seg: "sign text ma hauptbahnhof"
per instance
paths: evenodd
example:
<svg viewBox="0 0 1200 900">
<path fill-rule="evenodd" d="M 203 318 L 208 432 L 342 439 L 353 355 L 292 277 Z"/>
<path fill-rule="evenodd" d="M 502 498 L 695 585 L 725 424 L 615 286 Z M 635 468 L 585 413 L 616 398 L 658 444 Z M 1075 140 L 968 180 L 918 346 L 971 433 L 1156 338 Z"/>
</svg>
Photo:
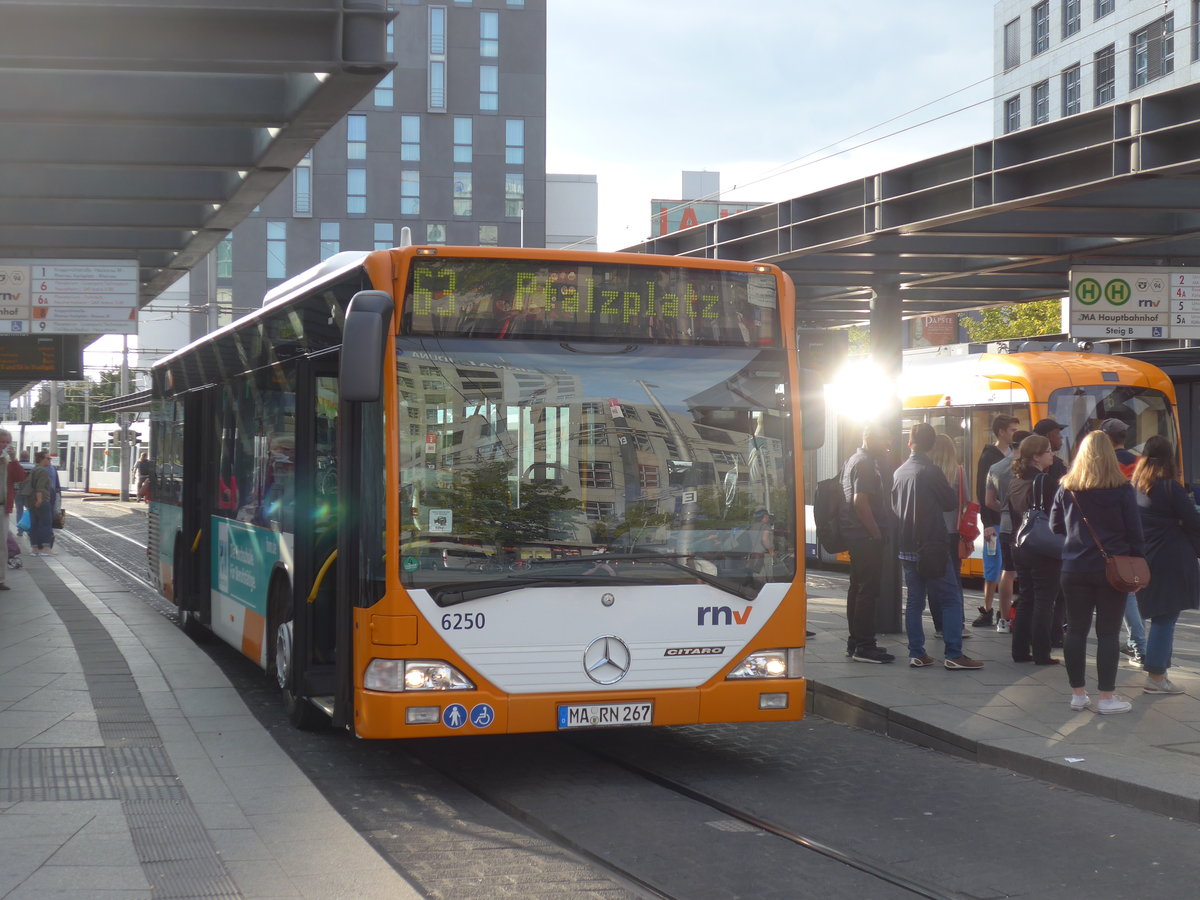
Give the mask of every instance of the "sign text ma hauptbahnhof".
<svg viewBox="0 0 1200 900">
<path fill-rule="evenodd" d="M 1099 338 L 1200 340 L 1200 269 L 1142 268 L 1113 268 L 1072 269 L 1069 309 L 1070 334 L 1074 338 Z"/>
</svg>

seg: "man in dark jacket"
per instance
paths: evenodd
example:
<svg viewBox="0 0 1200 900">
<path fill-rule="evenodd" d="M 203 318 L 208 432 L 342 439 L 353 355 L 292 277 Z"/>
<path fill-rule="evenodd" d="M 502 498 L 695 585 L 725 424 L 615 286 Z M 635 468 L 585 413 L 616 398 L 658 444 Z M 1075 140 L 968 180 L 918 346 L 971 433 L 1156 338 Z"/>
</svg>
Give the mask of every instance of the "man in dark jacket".
<svg viewBox="0 0 1200 900">
<path fill-rule="evenodd" d="M 910 666 L 916 668 L 933 665 L 936 661 L 926 653 L 923 626 L 923 614 L 927 598 L 941 607 L 946 669 L 980 669 L 984 664 L 962 654 L 963 615 L 961 602 L 956 586 L 958 561 L 950 558 L 943 513 L 957 509 L 958 496 L 940 469 L 928 456 L 934 445 L 937 435 L 928 423 L 919 423 L 912 428 L 909 445 L 912 454 L 895 472 L 891 495 L 893 511 L 897 522 L 897 547 L 904 571 L 907 591 L 905 617 Z"/>
<path fill-rule="evenodd" d="M 884 547 L 891 528 L 891 510 L 889 500 L 891 481 L 888 454 L 890 443 L 886 431 L 879 425 L 867 425 L 863 432 L 863 444 L 846 462 L 841 479 L 845 501 L 841 523 L 850 556 L 850 576 L 847 600 L 848 635 L 846 654 L 857 662 L 883 664 L 893 662 L 895 657 L 877 646 L 875 626 L 876 608 L 881 590 L 881 580 L 884 564 Z"/>
</svg>

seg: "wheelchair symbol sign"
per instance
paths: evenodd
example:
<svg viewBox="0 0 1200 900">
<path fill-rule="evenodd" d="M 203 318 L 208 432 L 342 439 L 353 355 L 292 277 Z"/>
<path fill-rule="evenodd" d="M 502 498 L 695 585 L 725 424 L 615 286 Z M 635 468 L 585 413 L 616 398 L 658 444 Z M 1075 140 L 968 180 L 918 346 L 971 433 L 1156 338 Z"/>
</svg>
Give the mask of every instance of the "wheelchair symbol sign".
<svg viewBox="0 0 1200 900">
<path fill-rule="evenodd" d="M 485 703 L 481 703 L 473 707 L 470 714 L 470 720 L 472 725 L 477 728 L 485 728 L 494 722 L 494 712 L 491 706 Z"/>
</svg>

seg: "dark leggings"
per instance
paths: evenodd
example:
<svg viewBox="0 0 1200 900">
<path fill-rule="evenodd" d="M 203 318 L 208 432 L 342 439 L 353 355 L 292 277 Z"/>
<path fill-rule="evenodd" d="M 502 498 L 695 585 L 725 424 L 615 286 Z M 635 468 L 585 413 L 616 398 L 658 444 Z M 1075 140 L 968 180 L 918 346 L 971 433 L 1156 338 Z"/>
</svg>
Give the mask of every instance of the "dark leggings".
<svg viewBox="0 0 1200 900">
<path fill-rule="evenodd" d="M 1099 692 L 1114 691 L 1119 658 L 1119 633 L 1124 614 L 1126 594 L 1116 590 L 1109 585 L 1103 572 L 1072 572 L 1064 571 L 1060 578 L 1066 602 L 1067 631 L 1064 641 L 1063 654 L 1070 687 L 1075 688 L 1085 687 L 1086 642 L 1095 612 L 1097 645 L 1096 660 Z"/>
<path fill-rule="evenodd" d="M 1053 606 L 1059 590 L 1061 564 L 1059 560 L 1044 556 L 1022 547 L 1015 547 L 1014 554 L 1020 588 L 1020 593 L 1012 626 L 1012 658 L 1016 661 L 1025 661 L 1032 657 L 1038 664 L 1049 664 L 1051 657 Z"/>
</svg>

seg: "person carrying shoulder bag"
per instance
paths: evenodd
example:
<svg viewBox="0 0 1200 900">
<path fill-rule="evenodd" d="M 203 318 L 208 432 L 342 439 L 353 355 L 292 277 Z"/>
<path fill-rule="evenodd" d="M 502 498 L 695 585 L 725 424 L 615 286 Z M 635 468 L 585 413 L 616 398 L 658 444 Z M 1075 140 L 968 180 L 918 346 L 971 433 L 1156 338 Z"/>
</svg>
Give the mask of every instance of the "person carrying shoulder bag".
<svg viewBox="0 0 1200 900">
<path fill-rule="evenodd" d="M 1197 567 L 1197 557 L 1200 553 L 1200 516 L 1189 493 L 1176 480 L 1175 447 L 1165 438 L 1156 434 L 1146 441 L 1132 478 L 1146 542 L 1146 557 L 1152 576 L 1148 585 L 1136 594 L 1140 617 L 1151 620 L 1144 656 L 1147 679 L 1143 689 L 1147 694 L 1176 694 L 1184 691 L 1165 675 L 1171 659 L 1176 622 L 1182 610 L 1200 607 L 1200 574 Z"/>
<path fill-rule="evenodd" d="M 1049 439 L 1035 433 L 1022 441 L 1013 464 L 1015 478 L 1007 495 L 1007 501 L 1014 526 L 1013 549 L 1021 591 L 1012 628 L 1011 654 L 1014 662 L 1033 662 L 1039 665 L 1057 665 L 1061 661 L 1051 656 L 1053 608 L 1059 590 L 1062 539 L 1052 533 L 1041 532 L 1057 545 L 1058 557 L 1044 551 L 1026 531 L 1032 531 L 1033 517 L 1048 514 L 1054 496 L 1046 473 L 1054 458 Z M 1045 528 L 1047 519 L 1040 526 Z"/>
<path fill-rule="evenodd" d="M 54 555 L 52 549 L 54 540 L 53 531 L 54 497 L 53 484 L 49 470 L 51 455 L 45 450 L 36 452 L 35 467 L 29 475 L 29 506 L 31 517 L 29 533 L 33 556 L 47 556 Z"/>
<path fill-rule="evenodd" d="M 1144 538 L 1134 490 L 1120 469 L 1111 441 L 1101 431 L 1085 435 L 1071 468 L 1063 477 L 1051 509 L 1051 529 L 1064 537 L 1061 584 L 1065 596 L 1068 628 L 1064 641 L 1065 666 L 1072 691 L 1070 707 L 1079 712 L 1091 705 L 1085 688 L 1086 642 L 1095 614 L 1097 643 L 1096 658 L 1099 699 L 1093 710 L 1104 715 L 1128 712 L 1133 706 L 1114 692 L 1119 656 L 1118 640 L 1127 592 L 1113 587 L 1106 574 L 1108 557 L 1144 557 Z"/>
</svg>

